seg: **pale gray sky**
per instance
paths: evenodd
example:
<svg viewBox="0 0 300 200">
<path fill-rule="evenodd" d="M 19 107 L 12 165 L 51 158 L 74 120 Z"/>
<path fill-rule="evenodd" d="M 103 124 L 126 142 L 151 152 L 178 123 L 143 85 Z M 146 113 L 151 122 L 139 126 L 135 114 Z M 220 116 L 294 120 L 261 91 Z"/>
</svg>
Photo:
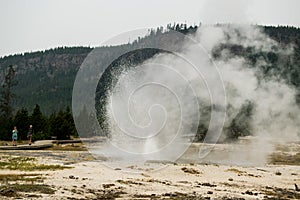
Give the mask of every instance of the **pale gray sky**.
<svg viewBox="0 0 300 200">
<path fill-rule="evenodd" d="M 6 55 L 47 49 L 60 46 L 98 46 L 104 41 L 117 34 L 139 28 L 146 28 L 164 26 L 169 23 L 178 22 L 186 22 L 190 24 L 199 24 L 199 22 L 211 24 L 219 23 L 245 23 L 300 26 L 300 0 L 0 0 L 0 22 L 1 26 L 0 37 L 0 56 Z"/>
</svg>

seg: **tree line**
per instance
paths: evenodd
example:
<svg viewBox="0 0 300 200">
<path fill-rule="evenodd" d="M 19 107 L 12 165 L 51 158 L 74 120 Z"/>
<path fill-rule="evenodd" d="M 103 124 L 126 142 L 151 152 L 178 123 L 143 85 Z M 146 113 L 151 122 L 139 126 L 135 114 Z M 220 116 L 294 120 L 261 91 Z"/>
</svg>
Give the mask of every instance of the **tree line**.
<svg viewBox="0 0 300 200">
<path fill-rule="evenodd" d="M 16 72 L 12 65 L 10 65 L 7 70 L 4 80 L 2 84 L 0 100 L 0 140 L 11 140 L 12 130 L 15 125 L 18 130 L 18 136 L 19 140 L 25 140 L 27 136 L 29 125 L 33 125 L 34 134 L 33 135 L 33 140 L 50 139 L 54 137 L 58 139 L 70 139 L 71 136 L 76 136 L 77 134 L 71 110 L 69 107 L 56 113 L 56 112 L 53 113 L 48 117 L 42 114 L 40 107 L 37 103 L 31 115 L 26 108 L 20 108 L 14 115 L 13 102 L 15 96 L 12 91 L 12 88 L 18 83 L 14 80 Z"/>
<path fill-rule="evenodd" d="M 52 113 L 49 118 L 42 114 L 41 110 L 39 105 L 36 105 L 31 115 L 26 108 L 21 108 L 23 109 L 18 110 L 14 116 L 5 120 L 1 120 L 0 136 L 0 140 L 11 140 L 11 132 L 14 126 L 16 126 L 18 130 L 18 140 L 26 140 L 28 131 L 29 125 L 33 125 L 34 134 L 33 135 L 33 140 L 54 139 L 52 138 L 61 139 L 70 139 L 71 136 L 77 136 L 76 128 L 75 127 L 72 114 L 70 108 L 68 107 L 64 110 L 62 110 L 57 113 Z"/>
</svg>

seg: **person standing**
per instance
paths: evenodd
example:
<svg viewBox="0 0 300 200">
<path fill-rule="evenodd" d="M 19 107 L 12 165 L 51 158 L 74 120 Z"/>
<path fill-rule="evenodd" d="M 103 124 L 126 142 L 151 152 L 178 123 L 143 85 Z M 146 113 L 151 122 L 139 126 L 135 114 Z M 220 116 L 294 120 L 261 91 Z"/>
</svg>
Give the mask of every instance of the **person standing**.
<svg viewBox="0 0 300 200">
<path fill-rule="evenodd" d="M 15 125 L 14 128 L 12 132 L 12 145 L 15 146 L 16 146 L 16 142 L 18 137 L 18 133 L 17 128 Z"/>
<path fill-rule="evenodd" d="M 30 146 L 32 144 L 32 140 L 33 130 L 33 126 L 31 125 L 30 124 L 29 129 L 27 135 L 28 141 Z"/>
</svg>

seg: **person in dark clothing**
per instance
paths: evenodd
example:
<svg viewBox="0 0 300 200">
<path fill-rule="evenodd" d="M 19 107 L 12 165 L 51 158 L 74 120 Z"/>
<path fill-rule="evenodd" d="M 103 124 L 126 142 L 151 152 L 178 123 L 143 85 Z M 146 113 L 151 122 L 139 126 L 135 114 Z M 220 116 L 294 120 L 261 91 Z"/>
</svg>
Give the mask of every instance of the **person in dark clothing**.
<svg viewBox="0 0 300 200">
<path fill-rule="evenodd" d="M 32 140 L 33 130 L 33 126 L 31 125 L 30 124 L 29 129 L 27 135 L 28 141 L 30 146 L 32 144 Z"/>
</svg>

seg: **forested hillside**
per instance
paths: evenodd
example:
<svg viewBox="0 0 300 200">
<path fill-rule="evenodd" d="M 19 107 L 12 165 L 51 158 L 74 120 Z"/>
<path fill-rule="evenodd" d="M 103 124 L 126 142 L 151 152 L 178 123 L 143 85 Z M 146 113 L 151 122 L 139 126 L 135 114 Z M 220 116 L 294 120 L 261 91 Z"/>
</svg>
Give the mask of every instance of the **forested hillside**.
<svg viewBox="0 0 300 200">
<path fill-rule="evenodd" d="M 72 95 L 72 90 L 76 74 L 80 66 L 86 57 L 93 49 L 88 47 L 61 47 L 55 49 L 7 56 L 0 58 L 0 82 L 3 83 L 5 74 L 6 74 L 10 65 L 14 67 L 16 74 L 15 80 L 18 82 L 12 89 L 15 96 L 13 104 L 14 112 L 22 108 L 26 108 L 30 113 L 36 105 L 39 105 L 43 114 L 50 116 L 53 112 L 57 112 L 64 109 L 68 106 L 71 107 Z M 219 54 L 223 49 L 227 49 L 233 54 L 244 56 L 249 62 L 255 64 L 257 60 L 261 56 L 269 60 L 272 65 L 260 66 L 264 73 L 265 77 L 277 75 L 284 79 L 287 83 L 296 87 L 299 93 L 298 101 L 300 105 L 300 29 L 292 27 L 271 27 L 259 27 L 269 36 L 281 44 L 289 44 L 293 45 L 294 53 L 288 57 L 282 58 L 278 55 L 263 51 L 258 54 L 250 49 L 245 49 L 241 46 L 236 45 L 232 46 L 224 45 L 215 50 L 214 55 L 214 59 L 218 59 Z M 129 62 L 135 64 L 140 63 L 159 52 L 154 50 L 140 50 L 124 56 L 112 64 L 105 73 L 107 75 L 102 77 L 98 86 L 97 96 L 103 104 L 98 106 L 98 111 L 103 109 L 105 102 L 105 95 L 112 85 L 111 75 L 119 66 L 120 62 L 124 62 L 124 58 Z M 112 56 L 112 54 L 117 54 L 120 49 L 126 49 L 129 51 L 136 46 L 140 46 L 152 42 L 166 43 L 180 46 L 181 38 L 173 38 L 171 42 L 168 38 L 168 31 L 163 31 L 162 27 L 157 29 L 149 31 L 149 35 L 143 38 L 139 38 L 132 43 L 111 47 L 99 47 L 105 56 Z M 168 29 L 176 30 L 185 34 L 193 33 L 200 27 L 194 26 L 188 27 L 184 24 L 168 25 Z M 99 119 L 104 123 L 105 119 L 100 116 Z M 249 110 L 246 105 L 245 110 Z M 99 116 L 103 112 L 98 112 Z M 199 132 L 203 131 L 201 127 Z"/>
<path fill-rule="evenodd" d="M 15 102 L 16 109 L 24 107 L 31 111 L 34 108 L 35 104 L 39 104 L 45 114 L 50 115 L 53 111 L 57 111 L 71 105 L 71 99 L 73 83 L 77 72 L 81 64 L 92 48 L 86 47 L 61 47 L 59 48 L 36 52 L 12 55 L 0 58 L 0 80 L 3 81 L 4 75 L 9 65 L 13 65 L 16 71 L 16 79 L 18 83 L 13 89 L 16 95 Z M 299 87 L 300 83 L 300 70 L 298 66 L 300 61 L 300 30 L 292 27 L 262 27 L 268 36 L 281 43 L 291 43 L 295 45 L 295 55 L 293 58 L 294 63 L 298 63 L 297 65 L 289 66 L 284 66 L 284 69 L 276 69 L 284 77 L 289 80 L 291 84 Z M 158 28 L 157 30 L 152 30 L 146 38 L 140 38 L 131 44 L 123 45 L 116 47 L 102 47 L 106 53 L 115 52 L 111 49 L 121 48 L 125 48 L 129 49 L 136 45 L 153 41 L 153 37 L 159 37 L 158 43 L 165 39 L 161 38 L 162 30 Z M 198 27 L 186 27 L 186 25 L 168 25 L 168 28 L 187 33 L 195 32 Z M 260 55 L 250 55 L 248 51 L 240 51 L 239 47 L 230 47 L 234 53 L 241 54 L 249 54 L 253 60 Z M 264 55 L 269 57 L 276 60 L 276 55 Z M 179 41 L 167 41 L 170 43 L 175 43 Z M 267 74 L 269 69 L 265 69 Z"/>
<path fill-rule="evenodd" d="M 2 81 L 8 65 L 13 65 L 16 71 L 16 79 L 18 84 L 13 88 L 13 92 L 16 96 L 14 100 L 15 109 L 23 107 L 27 108 L 29 110 L 33 110 L 35 104 L 39 104 L 45 114 L 50 115 L 53 111 L 57 111 L 64 108 L 69 104 L 70 106 L 73 84 L 77 70 L 87 55 L 92 49 L 84 47 L 76 47 L 72 48 L 60 48 L 37 52 L 8 56 L 0 59 L 0 76 Z"/>
</svg>

